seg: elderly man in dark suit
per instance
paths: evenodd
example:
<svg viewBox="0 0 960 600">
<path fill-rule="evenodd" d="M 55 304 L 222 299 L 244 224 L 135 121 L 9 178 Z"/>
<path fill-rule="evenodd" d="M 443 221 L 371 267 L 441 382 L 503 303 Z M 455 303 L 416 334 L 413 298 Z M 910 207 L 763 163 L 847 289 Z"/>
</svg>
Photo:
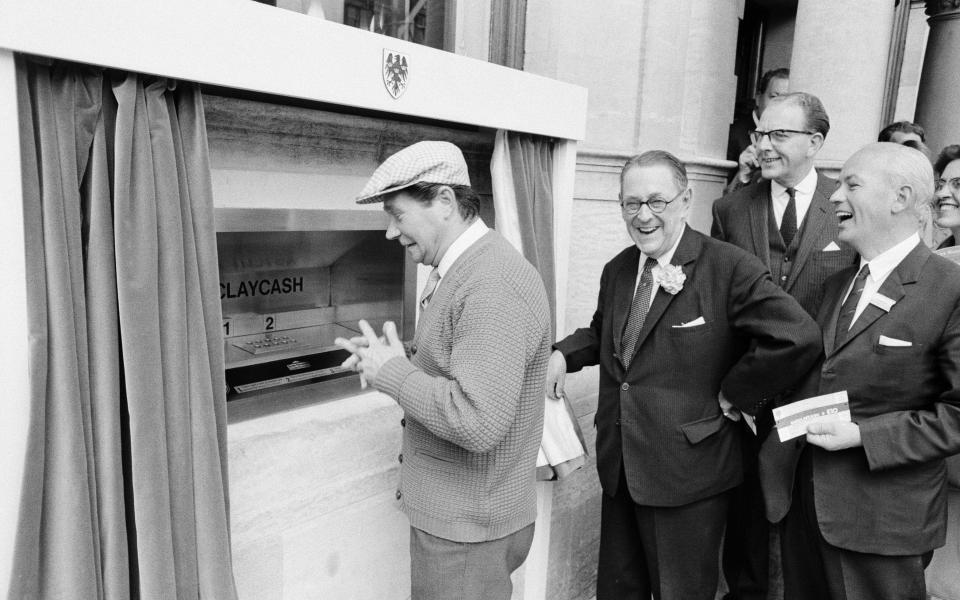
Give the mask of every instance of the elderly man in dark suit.
<svg viewBox="0 0 960 600">
<path fill-rule="evenodd" d="M 732 419 L 736 407 L 750 414 L 804 375 L 820 354 L 819 334 L 814 323 L 796 301 L 774 284 L 760 261 L 747 252 L 694 231 L 685 224 L 692 196 L 684 166 L 669 152 L 652 151 L 630 159 L 622 169 L 620 198 L 622 217 L 634 244 L 613 258 L 603 269 L 596 312 L 589 327 L 579 329 L 557 344 L 548 366 L 548 394 L 557 397 L 563 393 L 564 374 L 589 365 L 601 365 L 597 413 L 597 466 L 603 491 L 600 553 L 597 580 L 597 600 L 648 600 L 651 594 L 662 600 L 713 599 L 718 585 L 718 558 L 730 491 L 742 478 L 740 439 Z"/>
<path fill-rule="evenodd" d="M 842 168 L 840 186 L 831 198 L 841 240 L 850 243 L 862 257 L 857 263 L 827 280 L 818 316 L 826 356 L 803 388 L 811 395 L 847 391 L 852 422 L 809 424 L 805 441 L 780 442 L 777 436 L 768 437 L 761 453 L 761 472 L 770 520 L 778 520 L 787 514 L 783 534 L 785 599 L 922 600 L 925 596 L 923 567 L 925 555 L 944 543 L 946 515 L 945 457 L 960 450 L 960 266 L 934 254 L 921 242 L 917 231 L 919 211 L 933 195 L 933 176 L 929 162 L 920 151 L 892 143 L 874 143 L 855 153 Z"/>
<path fill-rule="evenodd" d="M 821 102 L 815 96 L 804 93 L 790 93 L 772 99 L 761 117 L 759 129 L 754 133 L 763 179 L 724 197 L 714 204 L 712 233 L 714 237 L 734 244 L 759 257 L 771 272 L 775 281 L 796 299 L 810 315 L 815 317 L 823 282 L 829 276 L 854 262 L 855 254 L 852 248 L 838 240 L 838 228 L 828 199 L 837 183 L 814 169 L 814 160 L 829 130 L 829 119 Z M 727 600 L 764 600 L 767 596 L 769 527 L 763 515 L 761 491 L 757 471 L 757 455 L 760 445 L 773 427 L 769 408 L 760 412 L 753 427 L 742 426 L 745 454 L 745 479 L 732 506 L 724 546 L 724 571 L 730 590 Z"/>
</svg>

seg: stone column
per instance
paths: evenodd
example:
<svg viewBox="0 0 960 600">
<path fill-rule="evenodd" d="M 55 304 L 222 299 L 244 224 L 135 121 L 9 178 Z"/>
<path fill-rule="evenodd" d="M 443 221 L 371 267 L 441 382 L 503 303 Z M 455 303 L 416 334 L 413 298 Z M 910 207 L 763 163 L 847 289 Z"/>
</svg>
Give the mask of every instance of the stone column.
<svg viewBox="0 0 960 600">
<path fill-rule="evenodd" d="M 833 0 L 799 0 L 791 62 L 790 90 L 812 93 L 821 99 L 830 118 L 832 128 L 818 157 L 818 165 L 834 175 L 850 155 L 865 144 L 873 142 L 885 122 L 881 124 L 887 62 L 895 12 L 895 3 L 891 0 L 862 0 L 858 2 L 837 2 Z"/>
<path fill-rule="evenodd" d="M 927 130 L 927 146 L 936 154 L 947 144 L 960 144 L 960 109 L 957 102 L 960 97 L 960 0 L 926 0 L 926 11 L 930 28 L 919 87 L 915 120 Z"/>
</svg>

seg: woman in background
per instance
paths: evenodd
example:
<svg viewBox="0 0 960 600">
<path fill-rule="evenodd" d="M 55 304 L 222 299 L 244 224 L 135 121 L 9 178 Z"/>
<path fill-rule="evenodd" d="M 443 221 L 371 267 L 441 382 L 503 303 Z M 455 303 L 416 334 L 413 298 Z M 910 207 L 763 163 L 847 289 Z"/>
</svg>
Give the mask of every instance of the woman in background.
<svg viewBox="0 0 960 600">
<path fill-rule="evenodd" d="M 936 178 L 935 190 L 936 224 L 940 227 L 950 230 L 951 235 L 940 244 L 938 248 L 954 247 L 960 239 L 960 145 L 948 145 L 941 151 L 934 165 L 934 170 Z"/>
<path fill-rule="evenodd" d="M 960 562 L 960 454 L 947 458 L 948 500 L 948 525 L 945 545 L 935 551 L 926 572 L 926 579 L 929 598 L 937 600 L 960 600 L 960 571 L 957 567 Z M 935 203 L 936 225 L 950 230 L 951 235 L 939 245 L 938 249 L 957 246 L 960 239 L 960 145 L 949 145 L 942 150 L 934 163 L 935 181 Z"/>
</svg>

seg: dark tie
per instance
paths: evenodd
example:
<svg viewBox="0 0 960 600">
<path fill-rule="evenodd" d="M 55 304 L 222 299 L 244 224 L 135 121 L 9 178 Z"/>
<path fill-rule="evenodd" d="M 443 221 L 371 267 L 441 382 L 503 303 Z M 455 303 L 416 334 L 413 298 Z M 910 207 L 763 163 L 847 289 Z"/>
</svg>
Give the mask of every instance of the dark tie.
<svg viewBox="0 0 960 600">
<path fill-rule="evenodd" d="M 621 348 L 622 356 L 621 360 L 625 367 L 629 367 L 639 335 L 650 307 L 650 302 L 653 285 L 652 269 L 658 264 L 654 258 L 647 258 L 644 264 L 639 283 L 635 292 L 622 338 Z"/>
<path fill-rule="evenodd" d="M 436 289 L 441 278 L 439 272 L 438 268 L 434 268 L 431 272 L 429 276 L 419 301 L 420 303 L 421 310 L 425 310 L 429 304 L 433 294 Z"/>
<path fill-rule="evenodd" d="M 786 191 L 789 197 L 781 222 L 780 230 L 781 236 L 786 246 L 789 247 L 797 232 L 797 218 L 795 197 L 796 191 L 794 188 L 787 188 Z"/>
<path fill-rule="evenodd" d="M 869 273 L 869 265 L 865 264 L 861 269 L 855 278 L 852 290 L 843 304 L 840 311 L 837 322 L 837 327 L 835 335 L 835 347 L 840 345 L 844 341 L 849 330 L 853 323 L 853 319 Z"/>
</svg>

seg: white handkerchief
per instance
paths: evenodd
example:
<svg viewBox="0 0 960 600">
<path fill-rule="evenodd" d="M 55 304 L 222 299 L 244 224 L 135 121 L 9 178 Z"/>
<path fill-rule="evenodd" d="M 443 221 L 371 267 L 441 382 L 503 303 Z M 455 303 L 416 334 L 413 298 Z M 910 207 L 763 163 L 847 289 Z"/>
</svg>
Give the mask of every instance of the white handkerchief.
<svg viewBox="0 0 960 600">
<path fill-rule="evenodd" d="M 704 318 L 705 317 L 701 316 L 689 322 L 671 326 L 674 328 L 686 328 L 695 327 L 700 325 L 704 325 L 706 323 Z"/>
<path fill-rule="evenodd" d="M 822 250 L 825 252 L 839 251 L 841 249 L 840 248 L 836 242 L 832 241 Z"/>
<path fill-rule="evenodd" d="M 896 301 L 882 294 L 876 293 L 870 298 L 870 303 L 885 311 L 885 312 L 889 312 L 896 302 Z"/>
<path fill-rule="evenodd" d="M 907 341 L 889 337 L 881 334 L 878 341 L 880 346 L 897 347 L 909 347 L 913 345 L 912 342 Z"/>
</svg>

